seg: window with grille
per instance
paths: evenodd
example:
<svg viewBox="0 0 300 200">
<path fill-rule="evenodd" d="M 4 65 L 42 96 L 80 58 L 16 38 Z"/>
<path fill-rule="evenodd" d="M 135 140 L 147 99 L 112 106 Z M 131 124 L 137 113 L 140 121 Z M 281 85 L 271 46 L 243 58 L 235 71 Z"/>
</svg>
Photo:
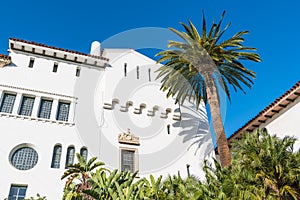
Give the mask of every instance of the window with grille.
<svg viewBox="0 0 300 200">
<path fill-rule="evenodd" d="M 55 145 L 53 150 L 53 154 L 52 159 L 51 168 L 60 168 L 60 161 L 61 157 L 62 149 L 61 145 Z"/>
<path fill-rule="evenodd" d="M 21 103 L 20 109 L 19 111 L 19 115 L 31 116 L 34 103 L 34 99 L 36 98 L 32 97 L 23 96 Z"/>
<path fill-rule="evenodd" d="M 38 115 L 39 118 L 44 118 L 49 119 L 51 114 L 52 105 L 53 101 L 51 100 L 41 99 L 40 107 Z"/>
<path fill-rule="evenodd" d="M 136 171 L 135 166 L 136 162 L 135 157 L 135 150 L 133 150 L 121 149 L 121 171 L 129 171 L 133 173 Z"/>
<path fill-rule="evenodd" d="M 1 104 L 0 108 L 0 112 L 11 113 L 12 113 L 14 104 L 16 97 L 16 96 L 17 95 L 13 94 L 4 93 Z"/>
<path fill-rule="evenodd" d="M 83 147 L 82 147 L 80 151 L 80 155 L 84 158 L 85 161 L 87 161 L 88 152 L 87 148 Z"/>
<path fill-rule="evenodd" d="M 75 148 L 73 147 L 68 147 L 67 152 L 66 161 L 65 168 L 68 168 L 68 165 L 70 165 L 74 163 L 75 152 Z"/>
<path fill-rule="evenodd" d="M 27 186 L 17 185 L 11 185 L 11 187 L 9 193 L 8 200 L 23 200 L 25 198 L 26 194 Z"/>
<path fill-rule="evenodd" d="M 32 168 L 37 164 L 38 160 L 38 155 L 36 151 L 33 148 L 29 147 L 21 147 L 14 151 L 11 157 L 11 164 L 16 168 L 20 170 L 28 170 Z"/>
<path fill-rule="evenodd" d="M 70 103 L 63 102 L 59 102 L 58 107 L 57 115 L 56 119 L 62 121 L 68 121 L 68 120 L 69 113 Z"/>
</svg>

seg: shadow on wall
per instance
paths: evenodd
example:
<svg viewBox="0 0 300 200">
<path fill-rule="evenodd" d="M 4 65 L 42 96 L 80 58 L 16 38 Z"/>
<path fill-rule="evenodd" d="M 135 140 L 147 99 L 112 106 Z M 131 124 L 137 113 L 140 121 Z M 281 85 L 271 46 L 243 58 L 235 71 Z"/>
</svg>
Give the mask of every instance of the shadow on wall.
<svg viewBox="0 0 300 200">
<path fill-rule="evenodd" d="M 173 123 L 174 128 L 175 127 L 180 127 L 183 129 L 178 134 L 182 137 L 183 143 L 187 143 L 186 142 L 190 143 L 188 150 L 193 149 L 195 149 L 194 155 L 196 155 L 199 150 L 201 154 L 204 158 L 210 155 L 213 150 L 213 146 L 211 136 L 209 130 L 209 125 L 207 116 L 203 108 L 201 109 L 196 110 L 196 107 L 192 104 L 188 102 L 180 106 L 181 114 L 181 121 Z"/>
</svg>

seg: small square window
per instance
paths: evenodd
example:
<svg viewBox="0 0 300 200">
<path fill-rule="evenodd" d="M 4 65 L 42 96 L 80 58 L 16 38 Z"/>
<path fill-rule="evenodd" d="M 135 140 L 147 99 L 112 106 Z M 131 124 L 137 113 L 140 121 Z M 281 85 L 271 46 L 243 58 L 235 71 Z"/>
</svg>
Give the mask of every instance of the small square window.
<svg viewBox="0 0 300 200">
<path fill-rule="evenodd" d="M 53 68 L 52 72 L 55 72 L 56 73 L 58 69 L 58 63 L 55 62 L 53 66 Z"/>
<path fill-rule="evenodd" d="M 11 185 L 11 187 L 9 193 L 8 200 L 23 200 L 25 198 L 26 194 L 27 186 L 17 185 Z"/>
</svg>

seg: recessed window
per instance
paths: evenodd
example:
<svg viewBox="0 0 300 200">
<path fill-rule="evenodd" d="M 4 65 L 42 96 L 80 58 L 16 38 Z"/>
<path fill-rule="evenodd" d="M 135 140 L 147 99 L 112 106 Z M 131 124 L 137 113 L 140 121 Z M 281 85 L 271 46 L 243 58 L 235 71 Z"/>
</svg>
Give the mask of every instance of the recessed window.
<svg viewBox="0 0 300 200">
<path fill-rule="evenodd" d="M 151 82 L 151 68 L 148 69 L 148 74 L 149 82 Z"/>
<path fill-rule="evenodd" d="M 124 75 L 126 78 L 127 74 L 127 63 L 124 63 Z"/>
<path fill-rule="evenodd" d="M 55 62 L 53 66 L 53 68 L 52 72 L 55 72 L 56 73 L 58 69 L 58 63 Z"/>
<path fill-rule="evenodd" d="M 23 96 L 21 103 L 20 109 L 19 111 L 19 115 L 31 116 L 32 111 L 34 103 L 35 98 L 33 97 L 31 97 Z"/>
<path fill-rule="evenodd" d="M 59 102 L 58 107 L 57 115 L 56 119 L 60 121 L 68 121 L 69 111 L 70 107 L 70 103 L 63 102 Z"/>
<path fill-rule="evenodd" d="M 41 100 L 40 107 L 38 115 L 39 118 L 44 118 L 49 119 L 51 114 L 52 105 L 53 101 L 52 100 L 42 99 Z"/>
<path fill-rule="evenodd" d="M 34 58 L 30 58 L 29 65 L 28 66 L 29 68 L 33 68 L 34 62 Z"/>
<path fill-rule="evenodd" d="M 16 97 L 16 95 L 14 94 L 4 93 L 1 104 L 0 108 L 0 112 L 11 113 L 12 113 L 13 108 Z"/>
<path fill-rule="evenodd" d="M 13 152 L 11 157 L 10 160 L 11 164 L 17 169 L 22 170 L 28 170 L 34 167 L 37 163 L 38 159 L 38 155 L 36 151 L 33 148 L 24 146 L 26 147 L 21 147 L 17 149 Z"/>
<path fill-rule="evenodd" d="M 80 68 L 77 68 L 76 71 L 76 77 L 79 77 L 80 75 Z"/>
<path fill-rule="evenodd" d="M 88 152 L 87 148 L 83 147 L 82 147 L 80 151 L 80 155 L 84 158 L 85 162 L 86 160 L 87 162 Z"/>
<path fill-rule="evenodd" d="M 135 149 L 121 149 L 121 171 L 130 171 L 131 173 L 135 173 L 133 172 L 137 171 L 137 158 L 136 160 L 137 154 L 137 150 Z"/>
<path fill-rule="evenodd" d="M 73 164 L 74 162 L 75 152 L 75 148 L 72 146 L 70 146 L 69 148 L 68 146 L 66 158 L 65 168 L 68 168 L 68 166 Z"/>
<path fill-rule="evenodd" d="M 11 185 L 9 193 L 8 200 L 21 200 L 25 199 L 26 194 L 27 186 L 21 185 Z"/>
<path fill-rule="evenodd" d="M 53 150 L 53 154 L 52 159 L 51 168 L 60 168 L 60 163 L 62 150 L 62 146 L 60 145 L 55 145 Z"/>
</svg>

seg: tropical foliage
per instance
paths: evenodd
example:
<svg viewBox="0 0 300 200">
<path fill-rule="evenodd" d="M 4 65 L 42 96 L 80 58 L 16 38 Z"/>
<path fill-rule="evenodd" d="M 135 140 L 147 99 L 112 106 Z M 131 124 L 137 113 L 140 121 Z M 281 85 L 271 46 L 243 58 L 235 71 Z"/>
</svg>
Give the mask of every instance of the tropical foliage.
<svg viewBox="0 0 300 200">
<path fill-rule="evenodd" d="M 204 171 L 206 175 L 206 181 L 201 181 L 195 177 L 191 176 L 183 179 L 180 174 L 169 176 L 164 179 L 160 176 L 156 178 L 150 174 L 149 179 L 143 178 L 138 178 L 138 173 L 123 172 L 116 170 L 111 171 L 102 167 L 103 163 L 99 162 L 95 162 L 97 158 L 93 158 L 85 164 L 79 157 L 79 163 L 74 165 L 67 170 L 63 177 L 77 177 L 67 181 L 63 198 L 69 200 L 93 200 L 100 199 L 117 200 L 141 199 L 154 200 L 158 199 L 167 200 L 223 200 L 239 200 L 243 199 L 250 200 L 282 199 L 280 200 L 300 199 L 300 152 L 293 152 L 294 138 L 288 137 L 280 139 L 275 136 L 270 136 L 266 131 L 251 133 L 245 133 L 243 138 L 232 144 L 232 151 L 233 155 L 232 164 L 228 167 L 223 167 L 216 161 L 213 163 L 206 163 L 204 167 Z M 89 175 L 82 176 L 84 173 Z M 86 166 L 81 168 L 78 166 Z M 84 181 L 82 177 L 86 177 Z"/>
<path fill-rule="evenodd" d="M 258 62 L 260 61 L 259 55 L 253 52 L 256 48 L 245 47 L 241 44 L 244 42 L 244 36 L 249 31 L 242 31 L 237 33 L 227 40 L 220 41 L 222 37 L 230 25 L 230 23 L 223 29 L 221 28 L 225 12 L 224 12 L 219 22 L 212 24 L 211 28 L 207 30 L 205 17 L 203 15 L 202 30 L 201 36 L 194 25 L 190 20 L 188 24 L 181 23 L 185 31 L 181 32 L 173 28 L 169 29 L 181 38 L 184 42 L 173 41 L 169 41 L 168 47 L 172 49 L 163 51 L 157 54 L 161 58 L 157 61 L 165 64 L 158 69 L 158 73 L 157 78 L 161 78 L 162 85 L 160 90 L 167 91 L 167 97 L 173 96 L 177 102 L 182 103 L 188 98 L 189 100 L 194 99 L 198 106 L 202 100 L 208 103 L 211 113 L 214 131 L 216 135 L 216 139 L 221 162 L 222 166 L 226 166 L 230 165 L 230 153 L 221 117 L 219 95 L 220 91 L 220 87 L 224 90 L 230 100 L 229 84 L 235 91 L 240 90 L 244 91 L 242 84 L 250 88 L 253 82 L 252 79 L 256 77 L 253 71 L 246 69 L 240 61 L 247 60 Z"/>
<path fill-rule="evenodd" d="M 63 199 L 69 199 L 67 200 L 75 199 L 79 199 L 84 196 L 84 199 L 91 199 L 81 191 L 86 190 L 91 187 L 88 181 L 91 177 L 91 175 L 92 171 L 104 165 L 104 163 L 102 162 L 96 162 L 96 157 L 91 158 L 88 162 L 78 153 L 76 155 L 78 162 L 78 163 L 71 165 L 67 166 L 68 168 L 62 176 L 61 179 L 68 178 L 65 185 L 64 194 Z M 106 170 L 103 168 L 97 169 L 101 171 Z"/>
</svg>

